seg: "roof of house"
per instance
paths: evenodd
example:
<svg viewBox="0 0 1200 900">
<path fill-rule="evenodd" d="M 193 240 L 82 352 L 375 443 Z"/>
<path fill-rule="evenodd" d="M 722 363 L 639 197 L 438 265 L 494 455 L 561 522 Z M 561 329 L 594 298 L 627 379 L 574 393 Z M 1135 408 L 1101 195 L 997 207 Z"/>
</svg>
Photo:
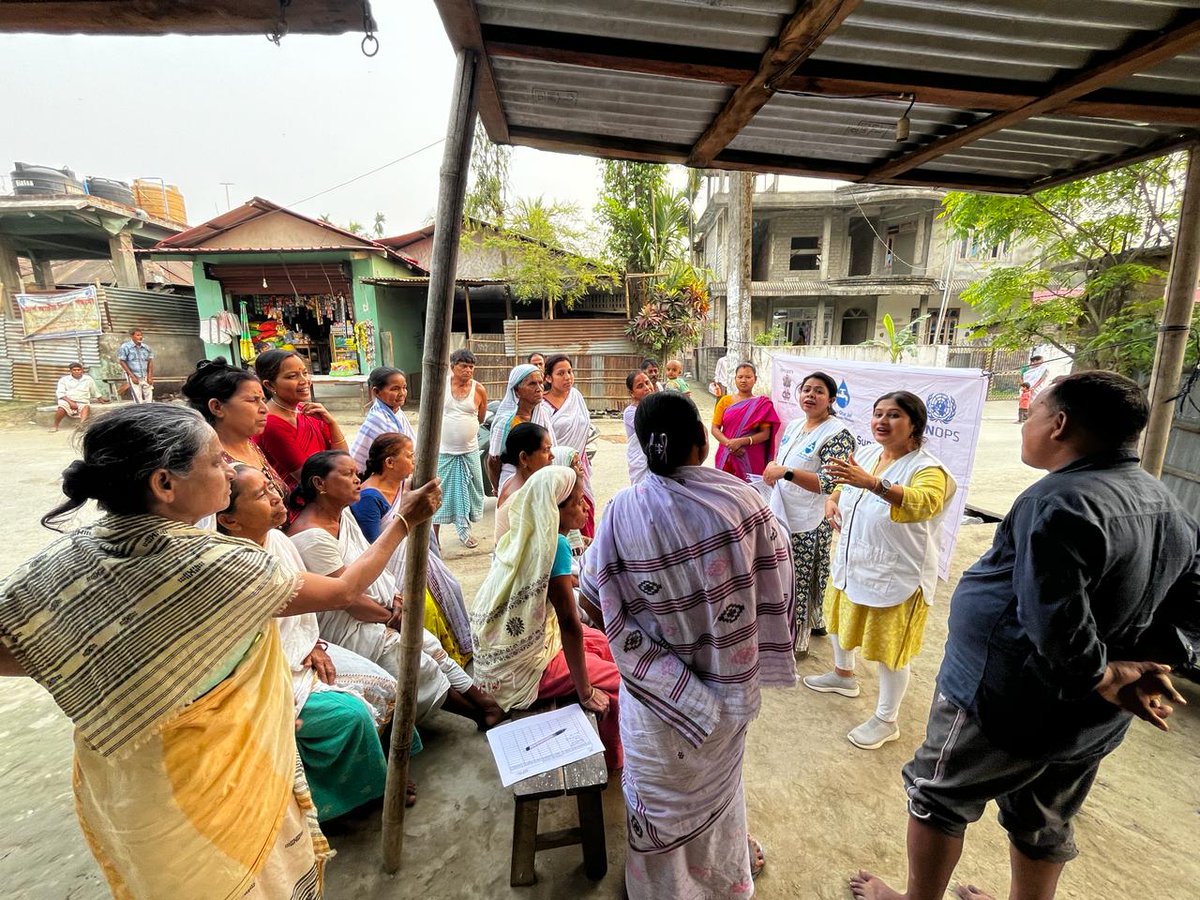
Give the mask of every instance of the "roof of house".
<svg viewBox="0 0 1200 900">
<path fill-rule="evenodd" d="M 200 253 L 241 253 L 269 251 L 362 250 L 378 252 L 406 265 L 421 274 L 427 274 L 417 261 L 402 253 L 395 247 L 361 234 L 356 234 L 331 223 L 312 218 L 259 197 L 255 197 L 240 206 L 201 224 L 161 241 L 147 252 L 151 254 L 170 253 L 194 255 Z M 264 247 L 260 246 L 212 246 L 211 242 L 221 236 L 268 216 L 287 216 L 329 232 L 333 243 L 320 245 Z"/>
<path fill-rule="evenodd" d="M 736 3 L 612 0 L 435 0 L 453 47 L 479 52 L 479 113 L 493 142 L 616 158 L 827 177 L 861 182 L 1025 193 L 1195 143 L 1200 137 L 1200 13 L 1194 0 L 993 0 L 989 3 L 939 0 L 740 0 Z"/>
</svg>

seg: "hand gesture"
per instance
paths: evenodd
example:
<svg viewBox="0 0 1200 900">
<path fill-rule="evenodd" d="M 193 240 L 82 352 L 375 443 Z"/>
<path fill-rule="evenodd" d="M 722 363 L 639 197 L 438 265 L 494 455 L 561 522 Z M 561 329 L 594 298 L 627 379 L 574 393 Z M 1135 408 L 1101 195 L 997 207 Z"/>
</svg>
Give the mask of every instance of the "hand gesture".
<svg viewBox="0 0 1200 900">
<path fill-rule="evenodd" d="M 788 469 L 774 462 L 766 464 L 763 474 L 763 481 L 769 486 L 773 486 L 777 481 L 783 479 Z"/>
<path fill-rule="evenodd" d="M 1186 701 L 1175 689 L 1168 675 L 1170 666 L 1147 661 L 1116 661 L 1108 664 L 1104 675 L 1096 690 L 1103 698 L 1164 731 L 1170 730 L 1165 720 L 1173 713 L 1173 707 L 1162 701 L 1164 697 L 1178 704 L 1186 705 Z"/>
<path fill-rule="evenodd" d="M 837 501 L 829 497 L 825 503 L 825 512 L 824 517 L 831 525 L 836 532 L 840 532 L 842 524 L 842 517 L 839 506 Z"/>
<path fill-rule="evenodd" d="M 593 687 L 590 691 L 590 694 L 581 701 L 581 706 L 586 710 L 592 711 L 602 718 L 607 714 L 609 707 L 609 698 L 607 694 L 600 690 Z"/>
<path fill-rule="evenodd" d="M 316 417 L 331 425 L 334 424 L 334 419 L 327 409 L 320 403 L 310 401 L 300 404 L 297 408 L 297 412 Z"/>
<path fill-rule="evenodd" d="M 322 647 L 320 641 L 303 661 L 302 666 L 313 668 L 320 682 L 331 686 L 335 683 L 336 673 L 336 667 L 327 652 Z"/>
<path fill-rule="evenodd" d="M 442 501 L 442 494 L 440 479 L 436 477 L 417 489 L 405 492 L 400 508 L 399 514 L 412 526 L 429 519 L 440 508 Z"/>
<path fill-rule="evenodd" d="M 858 465 L 852 452 L 847 460 L 833 459 L 823 467 L 824 471 L 836 483 L 868 490 L 873 489 L 876 484 L 876 478 Z"/>
</svg>

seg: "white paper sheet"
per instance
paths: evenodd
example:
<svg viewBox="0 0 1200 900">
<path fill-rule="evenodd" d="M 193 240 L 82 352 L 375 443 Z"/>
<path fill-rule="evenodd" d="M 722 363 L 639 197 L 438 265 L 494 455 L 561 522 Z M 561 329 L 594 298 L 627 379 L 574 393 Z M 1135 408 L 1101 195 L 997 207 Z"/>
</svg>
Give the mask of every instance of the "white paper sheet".
<svg viewBox="0 0 1200 900">
<path fill-rule="evenodd" d="M 564 708 L 507 722 L 487 732 L 487 738 L 498 767 L 503 786 L 507 787 L 521 780 L 585 758 L 604 750 L 599 737 L 579 705 L 575 704 Z"/>
</svg>

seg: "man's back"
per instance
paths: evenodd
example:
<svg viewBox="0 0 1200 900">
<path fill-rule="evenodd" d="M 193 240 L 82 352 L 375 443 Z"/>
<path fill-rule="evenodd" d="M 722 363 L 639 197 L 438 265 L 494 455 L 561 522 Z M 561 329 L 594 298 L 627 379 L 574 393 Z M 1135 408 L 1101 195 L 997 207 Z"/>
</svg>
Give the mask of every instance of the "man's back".
<svg viewBox="0 0 1200 900">
<path fill-rule="evenodd" d="M 993 741 L 1018 753 L 1073 756 L 1110 749 L 1122 738 L 1129 718 L 1093 692 L 1109 660 L 1157 658 L 1172 653 L 1165 640 L 1175 615 L 1194 618 L 1200 579 L 1197 527 L 1158 480 L 1141 470 L 1130 453 L 1082 459 L 1046 476 L 1020 496 L 999 528 L 992 548 L 963 577 L 952 601 L 949 636 L 939 682 L 940 690 L 957 704 L 975 713 Z"/>
</svg>

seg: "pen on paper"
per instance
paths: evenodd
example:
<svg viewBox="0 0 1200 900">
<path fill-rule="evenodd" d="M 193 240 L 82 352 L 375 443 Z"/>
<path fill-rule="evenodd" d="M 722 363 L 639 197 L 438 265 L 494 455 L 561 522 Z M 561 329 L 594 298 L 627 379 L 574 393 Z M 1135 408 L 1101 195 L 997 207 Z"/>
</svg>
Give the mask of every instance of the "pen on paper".
<svg viewBox="0 0 1200 900">
<path fill-rule="evenodd" d="M 566 733 L 567 729 L 564 727 L 533 742 L 525 748 L 525 752 L 529 752 L 534 748 L 554 738 L 562 735 Z"/>
</svg>

